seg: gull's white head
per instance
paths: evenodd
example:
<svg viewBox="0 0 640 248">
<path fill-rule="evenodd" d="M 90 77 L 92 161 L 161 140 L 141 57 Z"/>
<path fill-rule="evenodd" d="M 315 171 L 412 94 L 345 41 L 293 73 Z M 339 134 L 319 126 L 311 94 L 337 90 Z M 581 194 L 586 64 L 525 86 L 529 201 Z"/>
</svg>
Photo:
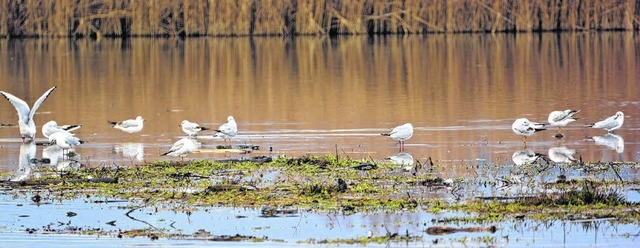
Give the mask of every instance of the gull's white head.
<svg viewBox="0 0 640 248">
<path fill-rule="evenodd" d="M 228 122 L 234 121 L 235 123 L 235 120 L 233 116 L 228 116 L 227 119 Z"/>
<path fill-rule="evenodd" d="M 181 122 L 181 126 L 183 126 L 189 123 L 189 121 L 188 120 L 184 120 Z"/>
<path fill-rule="evenodd" d="M 45 127 L 54 127 L 58 126 L 56 121 L 50 121 L 46 123 L 42 126 Z"/>
<path fill-rule="evenodd" d="M 144 121 L 144 120 L 141 116 L 137 116 L 136 119 L 136 121 Z"/>
<path fill-rule="evenodd" d="M 621 111 L 619 111 L 615 114 L 616 118 L 617 119 L 622 117 L 623 119 L 624 117 L 624 113 Z"/>
<path fill-rule="evenodd" d="M 529 126 L 530 124 L 529 120 L 526 118 L 522 118 L 515 120 L 513 124 L 512 123 L 512 127 L 525 126 Z"/>
</svg>

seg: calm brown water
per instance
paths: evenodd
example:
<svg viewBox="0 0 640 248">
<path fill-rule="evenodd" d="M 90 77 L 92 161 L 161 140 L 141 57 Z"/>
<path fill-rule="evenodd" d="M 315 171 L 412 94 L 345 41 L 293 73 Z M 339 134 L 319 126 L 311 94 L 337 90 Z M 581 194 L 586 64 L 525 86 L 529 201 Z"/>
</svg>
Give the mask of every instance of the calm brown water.
<svg viewBox="0 0 640 248">
<path fill-rule="evenodd" d="M 640 38 L 630 33 L 577 34 L 453 35 L 371 37 L 359 36 L 330 39 L 322 37 L 284 38 L 245 38 L 93 40 L 44 39 L 40 40 L 0 40 L 0 89 L 25 99 L 30 105 L 45 91 L 55 84 L 58 88 L 41 107 L 35 117 L 39 139 L 44 140 L 39 128 L 47 121 L 55 120 L 60 124 L 82 123 L 84 127 L 76 135 L 89 142 L 76 149 L 81 163 L 92 165 L 173 159 L 158 156 L 184 135 L 178 126 L 184 118 L 214 128 L 233 115 L 238 122 L 240 134 L 232 143 L 260 145 L 261 149 L 251 155 L 276 154 L 296 155 L 336 153 L 354 158 L 384 159 L 397 153 L 397 143 L 379 134 L 408 121 L 415 126 L 415 135 L 407 142 L 406 151 L 421 162 L 429 157 L 446 164 L 510 163 L 512 154 L 522 148 L 521 138 L 511 131 L 511 124 L 516 118 L 525 117 L 535 121 L 546 121 L 549 112 L 566 108 L 580 109 L 579 120 L 566 128 L 564 140 L 553 139 L 554 130 L 538 133 L 529 139 L 528 147 L 537 152 L 546 154 L 550 148 L 562 146 L 575 150 L 586 161 L 640 161 L 640 118 L 637 114 L 640 104 Z M 624 148 L 616 150 L 585 138 L 603 134 L 607 131 L 584 128 L 580 125 L 613 115 L 617 110 L 627 114 L 623 128 L 616 132 L 623 140 Z M 21 142 L 17 126 L 0 128 L 0 171 L 16 172 Z M 106 121 L 133 118 L 139 114 L 147 120 L 142 133 L 130 135 L 111 128 Z M 6 101 L 0 100 L 0 123 L 16 124 L 16 110 Z M 234 154 L 198 153 L 186 158 L 212 158 L 247 156 Z M 204 132 L 201 141 L 205 149 L 224 143 Z M 36 157 L 42 157 L 43 147 L 37 146 Z"/>
</svg>

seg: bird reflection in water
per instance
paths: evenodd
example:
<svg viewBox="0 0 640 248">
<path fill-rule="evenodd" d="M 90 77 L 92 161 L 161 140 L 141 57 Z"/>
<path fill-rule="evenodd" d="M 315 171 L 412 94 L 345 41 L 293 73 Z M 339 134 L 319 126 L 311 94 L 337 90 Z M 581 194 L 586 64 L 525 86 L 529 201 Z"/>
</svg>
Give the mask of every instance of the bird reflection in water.
<svg viewBox="0 0 640 248">
<path fill-rule="evenodd" d="M 116 145 L 115 144 L 114 149 L 116 153 L 122 153 L 123 156 L 129 159 L 131 159 L 137 161 L 143 161 L 144 159 L 144 147 L 142 143 L 121 143 Z"/>
<path fill-rule="evenodd" d="M 412 169 L 414 164 L 414 160 L 413 156 L 409 153 L 405 152 L 401 152 L 386 158 L 394 164 L 404 166 L 405 170 L 410 170 Z"/>
<path fill-rule="evenodd" d="M 32 168 L 34 164 L 31 163 L 31 160 L 35 157 L 36 153 L 36 144 L 32 141 L 28 141 L 30 142 L 20 144 L 18 163 L 18 168 L 15 174 L 16 175 L 9 180 L 12 181 L 24 181 L 28 179 L 31 175 Z"/>
<path fill-rule="evenodd" d="M 605 146 L 611 149 L 616 151 L 618 153 L 623 153 L 624 151 L 624 140 L 622 136 L 615 134 L 611 133 L 607 133 L 607 134 L 600 136 L 594 136 L 589 139 L 593 140 L 598 145 Z"/>
<path fill-rule="evenodd" d="M 575 149 L 569 149 L 563 146 L 558 146 L 560 147 L 551 147 L 548 151 L 548 156 L 550 160 L 556 163 L 573 163 L 579 161 L 573 156 L 577 153 Z"/>
<path fill-rule="evenodd" d="M 64 160 L 63 157 L 64 152 L 63 149 L 56 145 L 52 145 L 43 149 L 42 154 L 43 158 L 49 159 L 49 164 L 56 167 L 57 171 L 63 171 L 71 169 L 77 169 L 80 167 L 80 163 L 78 161 L 71 159 Z"/>
<path fill-rule="evenodd" d="M 512 155 L 512 161 L 513 161 L 515 165 L 520 165 L 531 164 L 535 163 L 540 159 L 544 159 L 545 155 L 543 154 L 537 153 L 532 150 L 533 149 L 527 148 L 526 149 L 516 150 Z"/>
</svg>

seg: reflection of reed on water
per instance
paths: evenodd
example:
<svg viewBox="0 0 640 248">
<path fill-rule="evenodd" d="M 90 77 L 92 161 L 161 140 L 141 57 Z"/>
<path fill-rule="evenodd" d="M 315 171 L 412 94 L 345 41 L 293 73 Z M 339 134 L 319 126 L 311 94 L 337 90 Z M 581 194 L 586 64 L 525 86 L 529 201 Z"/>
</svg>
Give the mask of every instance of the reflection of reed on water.
<svg viewBox="0 0 640 248">
<path fill-rule="evenodd" d="M 476 158 L 480 140 L 486 140 L 487 155 L 514 139 L 512 132 L 503 129 L 516 115 L 542 121 L 556 106 L 569 107 L 577 101 L 595 102 L 595 109 L 581 108 L 582 120 L 597 120 L 610 111 L 633 112 L 640 93 L 636 44 L 640 37 L 623 33 L 598 34 L 478 35 L 378 37 L 359 36 L 333 38 L 303 37 L 295 39 L 270 38 L 160 39 L 98 40 L 0 40 L 0 57 L 12 59 L 0 60 L 1 89 L 33 100 L 50 87 L 52 78 L 60 79 L 54 98 L 48 99 L 39 111 L 50 114 L 49 119 L 36 114 L 35 120 L 55 119 L 62 123 L 83 123 L 87 139 L 94 144 L 108 143 L 106 147 L 125 142 L 146 143 L 148 149 L 182 133 L 175 126 L 185 119 L 197 119 L 201 124 L 215 127 L 230 114 L 241 121 L 242 132 L 254 134 L 249 142 L 262 141 L 281 150 L 300 152 L 298 143 L 283 139 L 264 140 L 261 135 L 276 130 L 339 130 L 388 127 L 410 121 L 417 128 L 408 150 L 414 154 L 444 160 Z M 148 120 L 142 137 L 128 137 L 112 130 L 105 122 L 111 118 L 129 118 L 138 114 Z M 351 147 L 371 142 L 361 137 L 323 137 L 305 143 L 304 153 L 321 146 L 331 147 L 335 144 Z M 638 136 L 631 132 L 624 135 L 628 142 L 625 157 L 635 156 L 630 146 Z M 368 151 L 380 154 L 377 160 L 390 153 L 374 143 Z M 580 152 L 586 160 L 600 155 L 592 147 Z M 563 132 L 569 137 L 577 137 L 576 125 L 570 126 Z M 0 119 L 15 119 L 15 113 L 0 110 Z M 626 127 L 636 126 L 631 118 Z M 541 134 L 533 140 L 547 140 Z M 618 99 L 611 104 L 602 99 Z M 425 147 L 424 151 L 417 152 L 418 147 Z"/>
</svg>

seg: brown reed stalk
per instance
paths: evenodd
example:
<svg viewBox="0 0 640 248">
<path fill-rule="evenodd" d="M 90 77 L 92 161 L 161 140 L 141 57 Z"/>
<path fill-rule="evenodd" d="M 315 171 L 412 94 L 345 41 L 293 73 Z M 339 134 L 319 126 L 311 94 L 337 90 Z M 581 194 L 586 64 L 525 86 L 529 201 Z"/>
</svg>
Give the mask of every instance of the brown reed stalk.
<svg viewBox="0 0 640 248">
<path fill-rule="evenodd" d="M 528 1 L 506 0 L 461 0 L 457 1 L 437 0 L 432 1 L 414 0 L 152 0 L 0 0 L 0 36 L 48 36 L 52 37 L 83 36 L 211 36 L 339 34 L 435 33 L 480 32 L 497 32 L 512 31 L 525 32 L 548 31 L 621 30 L 640 30 L 640 4 L 635 0 L 620 0 L 616 1 L 600 0 L 589 1 L 577 0 L 536 0 Z"/>
</svg>

